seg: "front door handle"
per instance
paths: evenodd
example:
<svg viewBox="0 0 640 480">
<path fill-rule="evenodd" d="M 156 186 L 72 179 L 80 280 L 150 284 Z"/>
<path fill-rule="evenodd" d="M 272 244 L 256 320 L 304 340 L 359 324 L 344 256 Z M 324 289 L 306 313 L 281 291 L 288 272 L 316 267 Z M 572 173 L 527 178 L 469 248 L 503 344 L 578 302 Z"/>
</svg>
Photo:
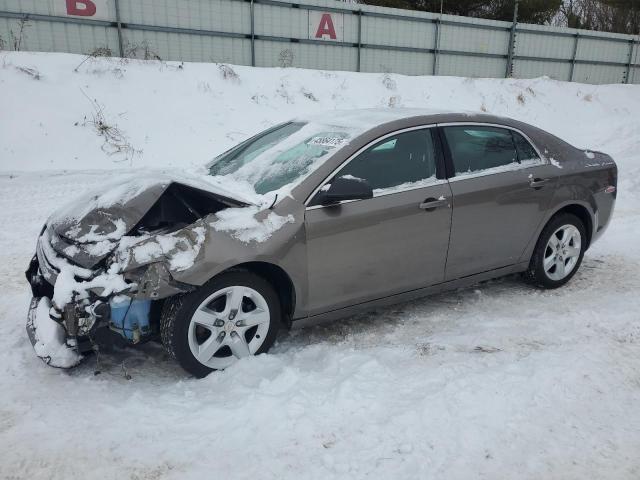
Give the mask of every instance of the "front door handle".
<svg viewBox="0 0 640 480">
<path fill-rule="evenodd" d="M 448 203 L 447 199 L 441 196 L 441 197 L 437 199 L 432 197 L 427 199 L 423 202 L 419 204 L 419 208 L 428 211 L 432 211 L 439 207 L 446 206 Z"/>
<path fill-rule="evenodd" d="M 543 187 L 550 179 L 531 178 L 529 182 L 530 187 L 535 189 L 539 189 Z"/>
</svg>

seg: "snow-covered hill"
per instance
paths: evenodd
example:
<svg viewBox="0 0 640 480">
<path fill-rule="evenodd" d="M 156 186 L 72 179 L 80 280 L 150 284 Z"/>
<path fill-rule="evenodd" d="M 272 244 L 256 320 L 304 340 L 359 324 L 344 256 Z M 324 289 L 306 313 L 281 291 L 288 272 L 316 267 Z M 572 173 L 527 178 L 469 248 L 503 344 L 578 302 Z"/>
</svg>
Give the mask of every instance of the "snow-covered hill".
<svg viewBox="0 0 640 480">
<path fill-rule="evenodd" d="M 513 117 L 547 129 L 576 145 L 597 149 L 606 145 L 612 134 L 628 137 L 640 134 L 636 117 L 640 111 L 640 87 L 629 85 L 589 85 L 559 82 L 545 78 L 530 80 L 506 80 L 445 77 L 414 77 L 390 74 L 366 74 L 273 68 L 258 69 L 240 66 L 86 58 L 79 55 L 0 52 L 0 104 L 3 112 L 0 125 L 1 170 L 116 169 L 126 167 L 181 167 L 201 164 L 241 140 L 273 124 L 304 113 L 326 110 L 386 106 L 481 111 Z M 105 134 L 117 132 L 123 137 L 105 144 Z M 114 131 L 100 130 L 99 121 Z M 131 147 L 115 153 L 118 145 Z"/>
<path fill-rule="evenodd" d="M 344 73 L 246 67 L 91 59 L 73 55 L 0 52 L 0 409 L 0 479 L 197 479 L 209 477 L 259 479 L 418 479 L 637 479 L 640 475 L 640 97 L 640 86 L 596 86 L 562 83 L 549 80 L 493 80 Z M 236 142 L 269 125 L 307 111 L 381 105 L 479 110 L 514 117 L 544 128 L 579 146 L 612 154 L 620 166 L 619 199 L 614 219 L 604 238 L 590 249 L 577 276 L 563 289 L 541 292 L 511 278 L 382 310 L 334 324 L 283 334 L 271 354 L 246 359 L 201 381 L 188 378 L 154 345 L 99 356 L 68 373 L 47 367 L 35 357 L 23 329 L 29 294 L 23 274 L 45 217 L 62 202 L 134 170 L 143 176 L 150 168 L 188 168 L 199 165 Z"/>
</svg>

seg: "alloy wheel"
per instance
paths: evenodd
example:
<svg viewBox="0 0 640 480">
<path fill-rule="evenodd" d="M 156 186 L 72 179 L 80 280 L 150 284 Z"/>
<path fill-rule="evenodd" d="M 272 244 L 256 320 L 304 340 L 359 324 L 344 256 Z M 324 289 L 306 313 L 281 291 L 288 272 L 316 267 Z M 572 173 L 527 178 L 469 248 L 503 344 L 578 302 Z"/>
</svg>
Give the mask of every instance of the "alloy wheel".
<svg viewBox="0 0 640 480">
<path fill-rule="evenodd" d="M 208 297 L 197 307 L 190 321 L 188 332 L 188 341 L 191 352 L 200 363 L 210 368 L 217 369 L 223 369 L 229 366 L 239 359 L 256 353 L 263 343 L 268 333 L 271 317 L 266 299 L 254 289 L 244 286 L 230 286 L 217 291 Z"/>
<path fill-rule="evenodd" d="M 573 271 L 579 260 L 581 252 L 581 235 L 579 230 L 574 225 L 568 224 L 560 227 L 551 235 L 545 249 L 543 263 L 543 267 L 546 274 L 551 280 L 558 281 L 564 279 Z"/>
</svg>

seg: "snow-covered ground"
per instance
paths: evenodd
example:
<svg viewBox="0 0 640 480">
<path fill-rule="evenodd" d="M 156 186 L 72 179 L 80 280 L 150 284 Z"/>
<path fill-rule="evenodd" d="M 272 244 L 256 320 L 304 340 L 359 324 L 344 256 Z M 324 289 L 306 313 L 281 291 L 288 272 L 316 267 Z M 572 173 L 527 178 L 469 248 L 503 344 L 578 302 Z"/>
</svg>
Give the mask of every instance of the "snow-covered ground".
<svg viewBox="0 0 640 480">
<path fill-rule="evenodd" d="M 640 479 L 640 179 L 640 86 L 588 86 L 547 80 L 493 80 L 344 73 L 150 62 L 88 61 L 74 71 L 84 57 L 58 54 L 0 53 L 0 323 L 0 478 L 68 479 L 315 478 L 570 479 Z M 608 152 L 619 162 L 619 202 L 609 231 L 587 254 L 581 269 L 566 288 L 542 292 L 509 278 L 352 318 L 341 322 L 282 334 L 271 354 L 243 360 L 231 368 L 198 381 L 187 377 L 155 344 L 99 356 L 68 372 L 47 367 L 35 356 L 23 329 L 29 294 L 23 275 L 45 217 L 63 202 L 128 173 L 146 174 L 150 168 L 183 169 L 198 165 L 256 131 L 297 114 L 329 109 L 384 105 L 479 110 L 518 118 L 546 129 L 581 147 Z M 93 121 L 115 128 L 114 143 L 105 145 Z"/>
</svg>

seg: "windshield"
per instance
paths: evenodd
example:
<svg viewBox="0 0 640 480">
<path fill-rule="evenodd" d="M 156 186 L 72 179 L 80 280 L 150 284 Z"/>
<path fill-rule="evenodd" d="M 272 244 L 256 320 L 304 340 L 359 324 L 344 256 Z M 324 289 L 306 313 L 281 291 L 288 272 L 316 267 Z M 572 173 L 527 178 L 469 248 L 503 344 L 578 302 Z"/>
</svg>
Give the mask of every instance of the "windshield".
<svg viewBox="0 0 640 480">
<path fill-rule="evenodd" d="M 216 158 L 209 169 L 209 175 L 230 177 L 236 181 L 249 183 L 257 194 L 266 194 L 298 183 L 313 171 L 336 151 L 347 143 L 353 136 L 353 130 L 346 127 L 300 122 L 290 122 L 270 129 L 240 144 Z"/>
</svg>

